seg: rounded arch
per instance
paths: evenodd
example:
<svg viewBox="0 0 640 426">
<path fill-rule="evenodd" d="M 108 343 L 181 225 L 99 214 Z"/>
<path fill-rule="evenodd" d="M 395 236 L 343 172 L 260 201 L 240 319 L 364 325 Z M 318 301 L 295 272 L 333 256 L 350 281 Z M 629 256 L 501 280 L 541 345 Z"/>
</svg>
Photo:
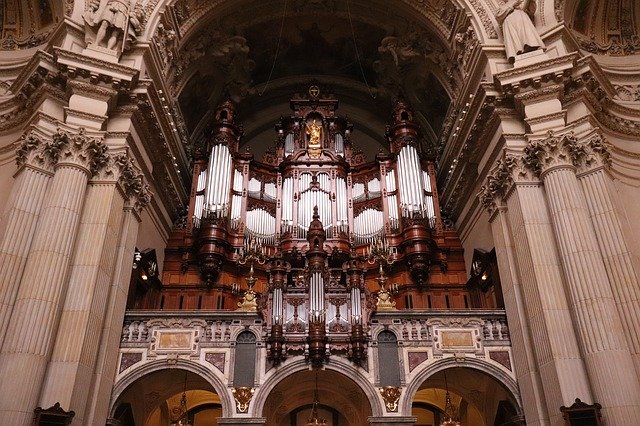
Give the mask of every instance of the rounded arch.
<svg viewBox="0 0 640 426">
<path fill-rule="evenodd" d="M 364 393 L 371 407 L 371 415 L 375 417 L 380 417 L 384 415 L 382 400 L 376 389 L 370 382 L 361 369 L 356 368 L 347 361 L 336 357 L 325 365 L 324 369 L 339 373 L 345 376 L 349 379 Z M 266 401 L 272 392 L 281 381 L 292 374 L 309 370 L 309 364 L 302 358 L 298 358 L 287 362 L 272 372 L 267 373 L 263 384 L 258 390 L 252 403 L 251 412 L 255 417 L 261 417 L 264 410 Z"/>
<path fill-rule="evenodd" d="M 522 413 L 522 404 L 517 383 L 511 376 L 496 366 L 485 361 L 473 358 L 466 358 L 463 363 L 456 361 L 455 357 L 450 357 L 435 362 L 418 372 L 414 378 L 407 384 L 406 390 L 399 400 L 399 412 L 408 415 L 411 413 L 411 406 L 416 394 L 424 382 L 438 372 L 452 368 L 467 368 L 485 373 L 503 385 L 513 398 L 517 405 L 517 410 Z"/>
<path fill-rule="evenodd" d="M 113 387 L 111 400 L 110 415 L 113 415 L 120 398 L 126 390 L 138 380 L 153 373 L 169 370 L 181 370 L 193 373 L 207 382 L 213 389 L 220 399 L 224 416 L 228 417 L 233 415 L 235 405 L 231 395 L 222 379 L 216 375 L 213 369 L 208 369 L 202 364 L 195 361 L 183 359 L 177 359 L 174 365 L 169 365 L 165 359 L 148 362 L 134 369 L 115 382 Z"/>
</svg>

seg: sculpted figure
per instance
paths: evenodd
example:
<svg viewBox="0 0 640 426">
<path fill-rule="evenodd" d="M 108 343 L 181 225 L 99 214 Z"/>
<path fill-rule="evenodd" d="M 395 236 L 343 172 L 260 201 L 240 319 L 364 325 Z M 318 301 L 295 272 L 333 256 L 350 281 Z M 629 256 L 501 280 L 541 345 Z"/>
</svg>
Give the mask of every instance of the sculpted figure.
<svg viewBox="0 0 640 426">
<path fill-rule="evenodd" d="M 112 50 L 117 50 L 117 44 L 123 40 L 123 36 L 130 31 L 128 27 L 129 23 L 130 0 L 92 0 L 89 10 L 85 16 L 85 20 L 90 27 L 98 26 L 94 44 Z"/>
<path fill-rule="evenodd" d="M 531 17 L 535 11 L 536 6 L 534 0 L 505 0 L 496 14 L 497 21 L 502 24 L 503 34 L 506 53 L 510 62 L 514 61 L 516 55 L 536 50 L 545 46 L 538 33 L 534 25 Z"/>
</svg>

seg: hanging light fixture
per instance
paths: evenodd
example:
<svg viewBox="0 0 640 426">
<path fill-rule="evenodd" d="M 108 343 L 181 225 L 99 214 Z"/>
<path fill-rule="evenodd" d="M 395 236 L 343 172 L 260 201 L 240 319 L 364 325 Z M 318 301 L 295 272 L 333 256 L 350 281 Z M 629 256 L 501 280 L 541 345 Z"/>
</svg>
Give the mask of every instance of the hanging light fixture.
<svg viewBox="0 0 640 426">
<path fill-rule="evenodd" d="M 316 370 L 315 380 L 314 399 L 312 408 L 311 417 L 307 421 L 307 426 L 311 426 L 326 425 L 326 419 L 319 418 L 318 409 L 319 404 L 318 389 L 318 374 Z"/>
<path fill-rule="evenodd" d="M 448 388 L 448 384 L 446 374 L 446 370 L 444 373 L 446 393 L 445 398 L 445 407 L 444 412 L 443 419 L 440 423 L 440 426 L 462 426 L 458 419 L 458 415 L 456 407 L 452 403 L 450 394 Z"/>
<path fill-rule="evenodd" d="M 189 420 L 186 391 L 187 379 L 187 373 L 185 370 L 185 378 L 183 391 L 179 405 L 172 408 L 169 415 L 170 419 L 170 426 L 192 426 Z"/>
</svg>

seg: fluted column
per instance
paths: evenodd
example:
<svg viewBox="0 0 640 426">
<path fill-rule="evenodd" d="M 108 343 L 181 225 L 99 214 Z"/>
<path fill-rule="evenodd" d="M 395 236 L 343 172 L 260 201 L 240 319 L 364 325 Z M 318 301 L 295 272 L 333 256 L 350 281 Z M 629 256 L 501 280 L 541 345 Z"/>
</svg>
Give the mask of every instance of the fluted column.
<svg viewBox="0 0 640 426">
<path fill-rule="evenodd" d="M 537 364 L 539 369 L 549 422 L 553 425 L 562 424 L 562 418 L 558 408 L 563 405 L 571 404 L 577 397 L 587 401 L 592 399 L 584 364 L 579 349 L 565 292 L 560 262 L 553 235 L 553 231 L 541 182 L 524 168 L 519 158 L 509 155 L 500 161 L 488 179 L 486 190 L 505 200 L 508 211 L 508 233 L 512 238 L 522 292 Z"/>
<path fill-rule="evenodd" d="M 0 348 L 2 346 L 17 293 L 19 284 L 26 264 L 28 252 L 31 245 L 45 195 L 53 170 L 51 163 L 43 153 L 46 144 L 43 137 L 31 132 L 23 138 L 17 153 L 17 161 L 19 168 L 15 176 L 15 182 L 0 224 Z"/>
<path fill-rule="evenodd" d="M 533 426 L 549 424 L 549 419 L 544 392 L 537 363 L 528 319 L 515 257 L 515 250 L 509 229 L 508 218 L 506 206 L 497 204 L 503 204 L 501 199 L 494 200 L 493 195 L 484 192 L 481 196 L 485 208 L 489 211 L 490 221 L 506 312 L 509 322 L 510 337 L 512 341 L 514 364 L 525 416 L 529 425 Z"/>
<path fill-rule="evenodd" d="M 133 255 L 137 238 L 141 211 L 149 203 L 150 195 L 147 185 L 143 185 L 139 190 L 132 190 L 131 194 L 125 204 L 120 235 L 116 253 L 117 258 L 113 276 L 109 288 L 106 313 L 103 321 L 99 345 L 100 349 L 95 366 L 87 399 L 84 424 L 91 425 L 98 425 L 103 423 L 108 416 L 109 404 L 116 373 L 120 343 L 133 261 Z"/>
<path fill-rule="evenodd" d="M 562 262 L 582 349 L 594 396 L 603 408 L 602 412 L 607 424 L 618 425 L 640 424 L 640 384 L 636 375 L 620 317 L 618 313 L 582 189 L 576 177 L 574 162 L 581 154 L 577 140 L 572 133 L 559 136 L 550 135 L 547 139 L 529 142 L 523 158 L 529 169 L 540 176 L 543 181 L 558 244 L 562 258 Z"/>
<path fill-rule="evenodd" d="M 587 205 L 594 228 L 606 271 L 610 281 L 614 299 L 620 316 L 636 370 L 636 375 L 640 377 L 640 284 L 632 260 L 631 254 L 627 246 L 619 219 L 615 211 L 611 194 L 611 190 L 607 183 L 609 178 L 604 171 L 609 162 L 609 154 L 608 149 L 601 136 L 595 135 L 583 143 L 585 155 L 579 166 L 578 173 L 578 179 L 585 193 Z"/>
<path fill-rule="evenodd" d="M 58 401 L 64 408 L 75 412 L 75 422 L 83 423 L 86 401 L 90 386 L 107 304 L 108 292 L 114 271 L 116 252 L 122 221 L 125 193 L 133 187 L 143 187 L 142 176 L 133 169 L 132 161 L 124 154 L 108 157 L 108 163 L 102 171 L 90 180 L 77 238 L 68 286 L 54 348 L 48 367 L 39 405 L 46 408 Z"/>
<path fill-rule="evenodd" d="M 59 315 L 59 307 L 66 290 L 68 267 L 74 244 L 88 179 L 92 172 L 94 161 L 104 154 L 105 146 L 101 141 L 87 136 L 82 128 L 78 134 L 70 135 L 61 131 L 54 135 L 52 144 L 48 148 L 47 153 L 55 164 L 55 174 L 50 184 L 40 219 L 37 226 L 0 355 L 0 394 L 8 396 L 0 399 L 0 416 L 6 424 L 25 425 L 29 423 L 36 407 L 49 355 L 51 351 Z"/>
</svg>

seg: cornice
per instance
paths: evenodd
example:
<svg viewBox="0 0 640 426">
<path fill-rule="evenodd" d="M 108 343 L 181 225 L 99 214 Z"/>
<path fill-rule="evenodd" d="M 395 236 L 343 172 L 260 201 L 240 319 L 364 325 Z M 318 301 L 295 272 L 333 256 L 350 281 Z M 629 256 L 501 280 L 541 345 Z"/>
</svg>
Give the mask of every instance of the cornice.
<svg viewBox="0 0 640 426">
<path fill-rule="evenodd" d="M 59 65 L 61 70 L 65 71 L 72 78 L 78 75 L 89 77 L 92 83 L 96 83 L 101 81 L 110 84 L 117 89 L 131 89 L 135 84 L 139 74 L 139 70 L 119 64 L 106 61 L 79 53 L 66 50 L 58 47 L 54 47 L 54 58 Z"/>
<path fill-rule="evenodd" d="M 539 86 L 542 82 L 549 81 L 562 81 L 571 71 L 574 67 L 578 56 L 577 52 L 570 54 L 538 62 L 532 65 L 513 68 L 501 72 L 494 75 L 494 82 L 500 89 L 506 93 L 516 93 L 525 88 Z"/>
</svg>

